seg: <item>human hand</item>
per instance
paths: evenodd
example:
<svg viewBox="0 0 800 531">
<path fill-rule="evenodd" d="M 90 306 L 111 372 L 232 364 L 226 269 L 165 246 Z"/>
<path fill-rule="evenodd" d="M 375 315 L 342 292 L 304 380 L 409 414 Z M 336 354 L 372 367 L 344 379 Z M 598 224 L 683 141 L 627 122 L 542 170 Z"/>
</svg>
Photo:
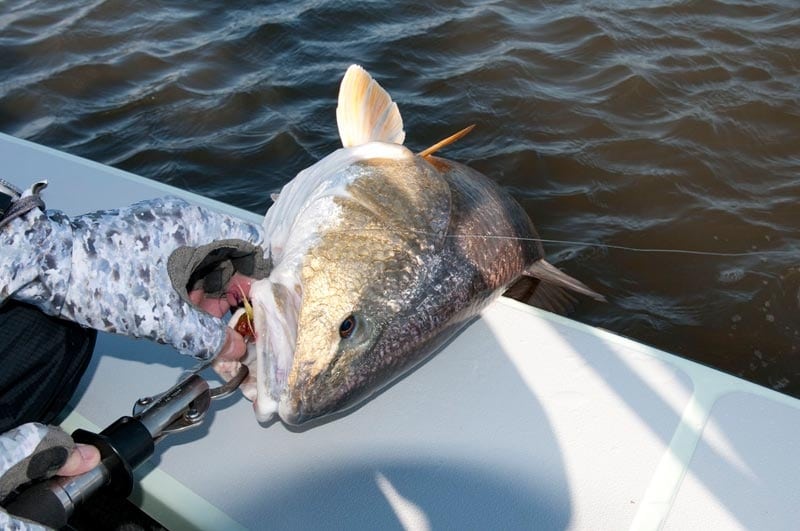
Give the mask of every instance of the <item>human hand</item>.
<svg viewBox="0 0 800 531">
<path fill-rule="evenodd" d="M 101 461 L 99 451 L 93 446 L 77 444 L 62 429 L 35 423 L 27 423 L 0 435 L 0 503 L 4 502 L 11 492 L 23 485 L 32 481 L 45 479 L 54 475 L 67 476 L 79 475 L 92 469 Z M 9 515 L 0 508 L 0 529 L 43 529 L 40 525 Z"/>
<path fill-rule="evenodd" d="M 224 358 L 236 359 L 244 353 L 244 343 L 240 335 L 226 326 L 219 309 L 236 305 L 249 290 L 248 281 L 230 282 L 243 276 L 260 278 L 268 274 L 268 264 L 263 255 L 261 229 L 256 225 L 173 198 L 163 198 L 137 203 L 124 209 L 96 212 L 70 219 L 58 212 L 35 210 L 12 222 L 4 237 L 6 246 L 22 246 L 8 278 L 26 277 L 21 272 L 35 270 L 37 275 L 22 286 L 9 286 L 15 298 L 38 306 L 45 311 L 96 329 L 169 343 L 183 353 L 206 360 L 218 353 Z M 33 238 L 25 227 L 39 228 Z M 25 243 L 31 250 L 30 254 L 24 251 Z M 4 266 L 0 256 L 0 274 Z M 14 224 L 23 224 L 14 230 Z"/>
<path fill-rule="evenodd" d="M 243 298 L 249 298 L 251 286 L 255 279 L 248 277 L 237 272 L 230 278 L 227 293 L 222 297 L 207 293 L 202 289 L 194 289 L 188 293 L 190 301 L 196 306 L 207 313 L 216 317 L 221 318 L 241 304 Z M 238 361 L 246 351 L 246 339 L 228 324 L 229 328 L 226 337 L 226 342 L 217 358 L 216 363 Z M 236 366 L 238 371 L 238 362 Z"/>
</svg>

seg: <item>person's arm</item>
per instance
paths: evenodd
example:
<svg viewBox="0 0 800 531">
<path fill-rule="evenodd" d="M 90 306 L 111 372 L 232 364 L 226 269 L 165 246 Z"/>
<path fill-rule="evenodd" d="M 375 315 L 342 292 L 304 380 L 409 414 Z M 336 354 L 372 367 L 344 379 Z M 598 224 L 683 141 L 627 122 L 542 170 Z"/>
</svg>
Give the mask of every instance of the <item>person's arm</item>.
<svg viewBox="0 0 800 531">
<path fill-rule="evenodd" d="M 136 203 L 124 209 L 101 211 L 70 218 L 60 212 L 34 208 L 0 226 L 0 302 L 9 297 L 34 305 L 46 313 L 64 318 L 95 329 L 168 343 L 183 353 L 206 359 L 226 348 L 232 348 L 231 341 L 241 342 L 219 317 L 200 309 L 192 303 L 189 292 L 199 290 L 229 306 L 237 304 L 239 288 L 230 281 L 235 273 L 258 278 L 266 275 L 268 266 L 263 257 L 262 237 L 259 226 L 178 199 L 168 197 Z M 37 195 L 29 190 L 24 196 Z"/>
</svg>

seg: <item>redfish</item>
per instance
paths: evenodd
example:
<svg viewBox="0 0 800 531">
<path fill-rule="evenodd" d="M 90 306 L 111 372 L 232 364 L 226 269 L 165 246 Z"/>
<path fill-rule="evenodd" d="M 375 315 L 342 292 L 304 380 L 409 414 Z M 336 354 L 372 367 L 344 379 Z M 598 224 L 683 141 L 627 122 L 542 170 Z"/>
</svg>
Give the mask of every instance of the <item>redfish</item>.
<svg viewBox="0 0 800 531">
<path fill-rule="evenodd" d="M 401 115 L 392 99 L 360 66 L 349 67 L 339 89 L 337 120 L 343 147 L 301 172 L 284 187 L 262 221 L 273 267 L 269 276 L 252 284 L 251 295 L 255 336 L 249 363 L 254 380 L 242 390 L 253 400 L 258 419 L 265 422 L 276 415 L 293 426 L 355 407 L 424 360 L 522 276 L 536 277 L 542 285 L 572 290 L 602 301 L 601 296 L 545 261 L 540 240 L 528 215 L 511 196 L 484 175 L 464 165 L 425 153 L 417 155 L 402 145 L 405 137 Z"/>
</svg>

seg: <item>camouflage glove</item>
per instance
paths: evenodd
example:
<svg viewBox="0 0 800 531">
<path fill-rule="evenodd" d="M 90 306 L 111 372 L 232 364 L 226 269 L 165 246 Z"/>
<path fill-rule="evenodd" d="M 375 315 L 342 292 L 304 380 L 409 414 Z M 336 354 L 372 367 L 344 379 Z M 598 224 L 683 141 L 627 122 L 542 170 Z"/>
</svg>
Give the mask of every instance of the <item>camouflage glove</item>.
<svg viewBox="0 0 800 531">
<path fill-rule="evenodd" d="M 38 307 L 46 313 L 64 318 L 95 329 L 168 343 L 183 353 L 206 359 L 220 351 L 226 340 L 226 323 L 192 305 L 187 296 L 187 289 L 212 287 L 224 297 L 225 284 L 234 272 L 256 277 L 266 276 L 268 269 L 263 253 L 261 229 L 257 226 L 174 198 L 163 198 L 136 203 L 124 209 L 95 212 L 70 219 L 64 213 L 33 208 L 0 227 L 0 245 L 5 250 L 0 257 L 0 301 L 10 296 Z M 35 197 L 37 189 L 23 195 Z"/>
<path fill-rule="evenodd" d="M 17 488 L 29 482 L 50 477 L 65 463 L 74 446 L 71 437 L 58 428 L 50 427 L 35 423 L 28 423 L 0 435 L 0 503 L 4 502 L 8 495 Z M 25 530 L 42 530 L 47 528 L 39 524 L 9 515 L 0 508 L 0 529 Z"/>
</svg>

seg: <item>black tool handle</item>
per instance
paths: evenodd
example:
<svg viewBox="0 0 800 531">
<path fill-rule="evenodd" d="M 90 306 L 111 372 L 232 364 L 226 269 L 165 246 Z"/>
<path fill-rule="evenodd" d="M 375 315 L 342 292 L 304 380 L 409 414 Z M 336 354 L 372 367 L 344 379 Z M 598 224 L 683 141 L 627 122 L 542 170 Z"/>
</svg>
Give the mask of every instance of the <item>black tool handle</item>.
<svg viewBox="0 0 800 531">
<path fill-rule="evenodd" d="M 66 525 L 72 512 L 71 505 L 64 503 L 57 490 L 51 488 L 50 482 L 41 482 L 32 486 L 23 492 L 11 503 L 5 509 L 9 514 L 40 523 L 54 529 L 60 529 Z"/>
<path fill-rule="evenodd" d="M 154 453 L 154 442 L 151 434 L 138 419 L 125 415 L 98 434 L 80 429 L 76 430 L 72 435 L 75 442 L 93 445 L 100 450 L 101 460 L 110 473 L 108 485 L 111 490 L 123 497 L 127 497 L 133 489 L 133 470 Z"/>
<path fill-rule="evenodd" d="M 94 445 L 100 450 L 101 462 L 96 468 L 82 475 L 71 478 L 57 478 L 36 484 L 27 489 L 5 507 L 10 514 L 44 524 L 56 530 L 66 525 L 76 506 L 102 488 L 106 487 L 123 497 L 127 497 L 133 488 L 133 470 L 153 454 L 155 441 L 150 433 L 138 419 L 126 416 L 119 419 L 99 434 L 79 429 L 71 434 L 76 442 Z"/>
</svg>

